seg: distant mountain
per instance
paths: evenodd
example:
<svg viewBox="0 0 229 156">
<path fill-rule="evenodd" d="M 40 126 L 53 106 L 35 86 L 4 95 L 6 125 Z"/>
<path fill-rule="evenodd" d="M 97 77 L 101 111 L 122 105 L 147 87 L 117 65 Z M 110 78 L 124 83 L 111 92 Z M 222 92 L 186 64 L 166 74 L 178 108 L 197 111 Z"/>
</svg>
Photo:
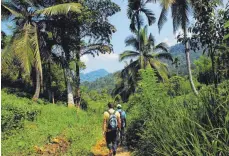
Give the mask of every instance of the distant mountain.
<svg viewBox="0 0 229 156">
<path fill-rule="evenodd" d="M 184 59 L 182 58 L 186 59 L 185 54 L 185 47 L 184 45 L 180 43 L 181 44 L 177 44 L 173 46 L 171 46 L 169 50 L 171 54 L 175 57 L 180 57 L 178 58 Z M 202 54 L 201 50 L 200 50 L 196 52 L 192 51 L 190 51 L 190 57 L 191 61 L 193 61 L 199 58 Z"/>
<path fill-rule="evenodd" d="M 92 82 L 90 82 L 86 81 L 81 83 L 81 86 L 85 86 L 86 87 L 90 90 L 95 90 L 99 92 L 100 92 L 105 89 L 106 90 L 107 90 L 110 95 L 115 87 L 116 74 L 117 72 L 115 73 L 109 74 L 107 76 L 99 78 L 96 80 Z"/>
<path fill-rule="evenodd" d="M 99 78 L 101 78 L 106 76 L 110 73 L 108 72 L 107 71 L 103 69 L 99 69 L 99 70 L 94 71 L 84 74 L 85 73 L 80 73 L 81 82 L 86 82 L 84 81 L 92 82 L 98 79 Z"/>
<path fill-rule="evenodd" d="M 185 49 L 184 45 L 180 43 L 170 47 L 169 52 L 172 54 L 173 58 L 178 57 L 180 61 L 179 60 L 180 66 L 179 64 L 178 71 L 179 75 L 187 75 L 188 73 L 186 63 Z M 202 55 L 202 50 L 200 50 L 196 52 L 192 51 L 190 51 L 190 57 L 192 69 L 194 69 L 195 68 L 194 63 L 194 61 L 198 59 Z M 171 62 L 164 61 L 168 64 L 168 65 L 170 73 L 176 73 L 177 71 L 177 70 Z"/>
</svg>

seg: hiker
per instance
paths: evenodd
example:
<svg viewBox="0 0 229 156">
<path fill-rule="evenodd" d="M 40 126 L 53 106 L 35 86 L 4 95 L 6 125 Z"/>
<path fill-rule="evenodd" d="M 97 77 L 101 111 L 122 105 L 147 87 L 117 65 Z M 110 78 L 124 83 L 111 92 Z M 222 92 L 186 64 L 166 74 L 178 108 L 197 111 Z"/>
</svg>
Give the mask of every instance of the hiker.
<svg viewBox="0 0 229 156">
<path fill-rule="evenodd" d="M 103 130 L 103 134 L 105 137 L 108 149 L 109 149 L 109 155 L 112 156 L 112 152 L 114 156 L 116 155 L 117 143 L 117 138 L 118 132 L 121 128 L 121 121 L 119 111 L 118 113 L 115 109 L 114 111 L 114 105 L 112 103 L 108 103 L 108 108 L 110 109 L 104 112 Z"/>
<path fill-rule="evenodd" d="M 121 144 L 123 144 L 124 136 L 124 130 L 126 126 L 126 114 L 124 110 L 122 110 L 122 108 L 121 104 L 118 104 L 117 106 L 117 110 L 120 114 L 121 122 L 121 127 L 120 136 Z"/>
</svg>

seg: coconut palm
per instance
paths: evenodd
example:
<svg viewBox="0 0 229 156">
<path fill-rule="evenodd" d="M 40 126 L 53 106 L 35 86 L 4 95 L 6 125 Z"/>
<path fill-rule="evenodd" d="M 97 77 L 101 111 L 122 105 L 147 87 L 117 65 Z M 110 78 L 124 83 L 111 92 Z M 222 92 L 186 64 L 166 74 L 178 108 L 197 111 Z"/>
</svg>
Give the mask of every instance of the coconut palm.
<svg viewBox="0 0 229 156">
<path fill-rule="evenodd" d="M 40 90 L 40 86 L 42 82 L 43 77 L 42 70 L 41 56 L 39 35 L 40 31 L 39 26 L 39 20 L 49 19 L 47 17 L 55 15 L 65 15 L 69 12 L 73 12 L 80 13 L 81 4 L 77 3 L 70 3 L 60 4 L 44 8 L 40 5 L 32 1 L 24 1 L 12 0 L 10 1 L 4 0 L 1 5 L 2 11 L 2 18 L 3 20 L 7 19 L 11 19 L 16 24 L 13 36 L 9 45 L 6 51 L 9 56 L 11 52 L 15 54 L 20 61 L 22 67 L 25 73 L 30 74 L 32 68 L 35 68 L 36 72 L 36 86 L 35 93 L 32 99 L 36 100 L 39 98 Z"/>
<path fill-rule="evenodd" d="M 158 22 L 158 24 L 159 32 L 162 28 L 163 24 L 167 21 L 167 17 L 169 8 L 171 8 L 173 23 L 173 29 L 174 33 L 181 27 L 183 31 L 184 35 L 186 60 L 188 72 L 189 74 L 189 80 L 193 91 L 197 96 L 198 94 L 198 92 L 195 87 L 192 77 L 191 67 L 190 58 L 190 54 L 189 45 L 187 39 L 187 28 L 189 21 L 188 15 L 190 10 L 190 1 L 186 0 L 162 0 L 161 3 L 162 9 Z"/>
<path fill-rule="evenodd" d="M 172 64 L 175 66 L 176 70 L 176 74 L 178 77 L 178 68 L 180 64 L 180 60 L 179 57 L 175 57 Z"/>
<path fill-rule="evenodd" d="M 112 92 L 112 94 L 113 96 L 120 95 L 122 99 L 123 102 L 127 102 L 130 95 L 134 93 L 137 86 L 138 76 L 135 64 L 132 64 L 133 60 L 131 59 L 129 63 L 126 60 L 125 63 L 125 68 L 119 73 L 117 73 L 117 77 L 118 77 L 115 88 Z"/>
<path fill-rule="evenodd" d="M 146 7 L 148 3 L 153 2 L 150 0 L 128 0 L 128 4 L 127 15 L 128 17 L 131 21 L 130 25 L 130 29 L 133 33 L 134 32 L 138 31 L 138 36 L 140 33 L 140 29 L 141 27 L 144 23 L 144 15 L 148 21 L 148 25 L 150 26 L 151 25 L 155 22 L 156 19 L 154 14 L 151 10 Z M 140 48 L 141 44 L 139 41 L 139 46 Z M 141 50 L 141 48 L 138 49 Z"/>
<path fill-rule="evenodd" d="M 140 36 L 137 35 L 139 34 L 135 32 L 135 35 L 128 36 L 126 40 L 125 39 L 126 46 L 131 46 L 135 49 L 133 50 L 127 50 L 120 54 L 120 61 L 122 61 L 126 59 L 136 59 L 136 60 L 130 63 L 124 70 L 134 69 L 136 74 L 139 68 L 144 68 L 148 65 L 150 65 L 156 72 L 159 78 L 163 81 L 168 79 L 168 73 L 167 66 L 159 60 L 162 59 L 167 59 L 172 61 L 172 57 L 170 53 L 168 53 L 167 43 L 163 43 L 163 42 L 155 46 L 155 42 L 154 38 L 151 33 L 148 37 L 147 26 L 144 27 L 144 28 L 140 30 Z M 141 45 L 139 47 L 139 43 L 140 41 Z"/>
</svg>

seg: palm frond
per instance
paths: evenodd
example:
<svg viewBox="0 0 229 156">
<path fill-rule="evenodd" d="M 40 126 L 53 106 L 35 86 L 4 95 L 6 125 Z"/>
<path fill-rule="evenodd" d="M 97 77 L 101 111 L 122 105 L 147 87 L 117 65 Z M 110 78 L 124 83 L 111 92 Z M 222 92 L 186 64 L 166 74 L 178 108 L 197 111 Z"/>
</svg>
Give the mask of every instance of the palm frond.
<svg viewBox="0 0 229 156">
<path fill-rule="evenodd" d="M 153 69 L 155 69 L 156 73 L 159 77 L 160 79 L 161 77 L 162 81 L 167 81 L 168 79 L 168 69 L 166 65 L 159 61 L 155 59 L 150 59 L 149 62 L 150 60 L 150 64 Z"/>
<path fill-rule="evenodd" d="M 1 5 L 2 13 L 2 17 L 3 19 L 7 19 L 10 17 L 8 16 L 13 16 L 18 18 L 22 18 L 23 16 L 15 6 L 9 3 L 3 3 Z"/>
<path fill-rule="evenodd" d="M 189 15 L 189 2 L 186 0 L 176 0 L 172 5 L 172 12 L 173 24 L 173 28 L 174 34 L 179 28 L 180 27 L 184 30 L 186 29 L 187 25 L 189 22 L 188 13 Z"/>
<path fill-rule="evenodd" d="M 155 15 L 150 9 L 142 8 L 139 10 L 146 15 L 148 22 L 149 25 L 153 25 L 151 24 L 155 23 L 156 19 Z"/>
<path fill-rule="evenodd" d="M 168 52 L 168 46 L 165 42 L 161 42 L 163 43 L 160 43 L 153 49 L 158 50 L 165 52 Z"/>
<path fill-rule="evenodd" d="M 168 9 L 166 9 L 166 6 L 163 6 L 163 7 L 158 20 L 158 24 L 159 34 L 165 22 L 167 21 Z"/>
<path fill-rule="evenodd" d="M 125 76 L 130 74 L 131 73 L 137 73 L 137 72 L 140 67 L 139 62 L 140 61 L 136 60 L 132 62 L 122 70 L 121 75 L 122 78 L 125 78 Z"/>
<path fill-rule="evenodd" d="M 124 52 L 120 54 L 119 59 L 119 61 L 122 61 L 129 58 L 134 58 L 140 55 L 139 54 L 139 53 L 134 51 L 126 50 L 128 51 L 124 51 Z"/>
<path fill-rule="evenodd" d="M 130 20 L 133 16 L 131 15 L 133 15 L 133 11 L 132 10 L 129 6 L 127 9 L 127 16 Z"/>
<path fill-rule="evenodd" d="M 161 0 L 161 6 L 162 6 L 166 9 L 167 9 L 174 3 L 175 3 L 176 0 Z"/>
<path fill-rule="evenodd" d="M 82 47 L 81 48 L 81 56 L 85 55 L 90 54 L 93 56 L 95 56 L 95 54 L 99 55 L 99 53 L 104 54 L 108 53 L 109 55 L 113 50 L 113 49 L 112 45 L 107 45 L 100 43 L 102 44 L 92 44 Z"/>
<path fill-rule="evenodd" d="M 32 35 L 31 31 L 32 27 L 30 24 L 25 24 L 23 28 L 24 29 L 20 31 L 22 32 L 16 35 L 13 45 L 13 49 L 16 56 L 20 62 L 21 64 L 21 66 L 25 72 L 25 73 L 30 74 L 31 70 L 31 68 L 33 65 L 34 59 L 33 48 L 30 42 L 31 35 Z"/>
<path fill-rule="evenodd" d="M 41 14 L 49 16 L 56 15 L 65 15 L 69 13 L 70 12 L 81 13 L 81 11 L 82 5 L 78 3 L 63 3 L 65 4 L 60 4 L 56 5 L 46 8 L 36 11 L 37 14 Z"/>
<path fill-rule="evenodd" d="M 131 35 L 129 36 L 125 39 L 125 42 L 126 46 L 131 46 L 136 50 L 140 49 L 139 48 L 139 43 L 137 38 L 136 37 L 136 36 Z"/>
<path fill-rule="evenodd" d="M 161 59 L 163 59 L 161 58 L 165 59 L 169 60 L 173 62 L 173 59 L 171 54 L 167 52 L 162 52 L 164 53 L 160 53 L 154 54 L 154 57 Z"/>
<path fill-rule="evenodd" d="M 82 53 L 81 56 L 88 55 L 93 55 L 91 56 L 95 57 L 95 54 L 93 52 L 89 51 Z"/>
<path fill-rule="evenodd" d="M 155 44 L 155 39 L 153 35 L 150 33 L 148 40 L 148 45 L 152 46 L 153 48 Z"/>
</svg>

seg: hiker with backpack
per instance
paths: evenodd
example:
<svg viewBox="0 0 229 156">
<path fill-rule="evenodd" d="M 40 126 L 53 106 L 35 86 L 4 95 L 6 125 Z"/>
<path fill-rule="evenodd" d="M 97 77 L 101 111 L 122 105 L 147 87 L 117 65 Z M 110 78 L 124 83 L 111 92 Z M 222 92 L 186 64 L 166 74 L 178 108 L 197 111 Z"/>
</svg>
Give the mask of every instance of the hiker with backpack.
<svg viewBox="0 0 229 156">
<path fill-rule="evenodd" d="M 126 126 L 126 114 L 124 110 L 122 110 L 122 108 L 121 104 L 118 104 L 117 107 L 117 111 L 119 112 L 121 121 L 121 125 L 120 136 L 120 140 L 121 144 L 123 144 L 124 136 L 124 132 L 125 134 L 124 130 Z"/>
<path fill-rule="evenodd" d="M 117 138 L 119 130 L 121 130 L 121 124 L 120 113 L 118 111 L 114 110 L 114 105 L 112 103 L 108 103 L 108 110 L 104 112 L 103 129 L 103 134 L 105 137 L 108 149 L 109 149 L 109 155 L 112 156 L 112 154 L 115 156 L 116 155 L 117 143 Z"/>
</svg>

